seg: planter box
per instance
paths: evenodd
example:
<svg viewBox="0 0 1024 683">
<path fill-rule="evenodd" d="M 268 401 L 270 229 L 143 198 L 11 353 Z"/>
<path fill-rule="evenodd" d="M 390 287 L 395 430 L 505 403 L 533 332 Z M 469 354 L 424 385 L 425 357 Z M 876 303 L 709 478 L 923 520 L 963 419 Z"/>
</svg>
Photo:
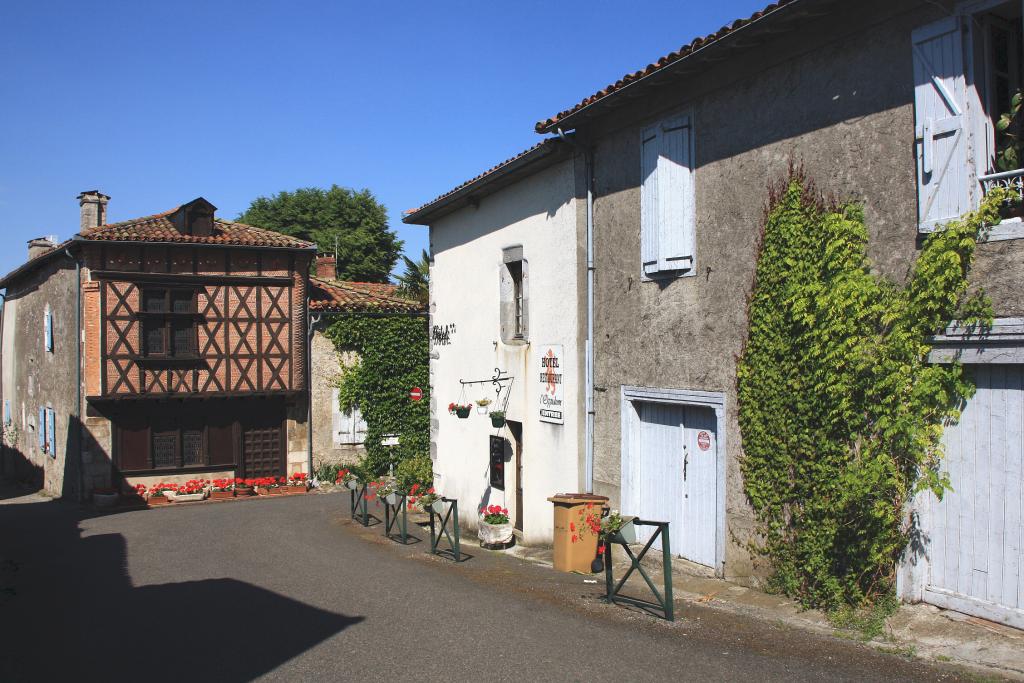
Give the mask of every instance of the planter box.
<svg viewBox="0 0 1024 683">
<path fill-rule="evenodd" d="M 436 514 L 442 515 L 446 514 L 451 504 L 442 500 L 438 499 L 432 503 L 431 507 Z"/>
<path fill-rule="evenodd" d="M 235 497 L 243 497 L 255 495 L 253 490 L 250 486 L 250 488 L 236 488 L 234 491 Z"/>
<path fill-rule="evenodd" d="M 147 499 L 147 505 L 152 507 L 169 504 L 173 501 L 171 499 L 165 496 L 152 496 Z"/>
<path fill-rule="evenodd" d="M 279 487 L 270 487 L 263 490 L 263 495 L 282 495 L 285 487 L 277 486 Z"/>
<path fill-rule="evenodd" d="M 401 494 L 395 493 L 390 493 L 385 498 L 386 502 L 391 505 L 398 505 L 401 501 L 403 497 Z"/>
<path fill-rule="evenodd" d="M 287 485 L 280 488 L 283 493 L 288 495 L 303 494 L 307 493 L 307 488 L 305 485 L 299 486 Z"/>
<path fill-rule="evenodd" d="M 175 494 L 173 497 L 174 502 L 197 502 L 205 499 L 205 492 L 199 492 L 201 493 L 187 494 Z"/>
<path fill-rule="evenodd" d="M 117 503 L 119 498 L 119 493 L 94 493 L 92 495 L 93 502 L 97 508 L 101 508 L 105 509 L 114 507 Z"/>
<path fill-rule="evenodd" d="M 213 500 L 221 500 L 230 499 L 234 498 L 234 491 L 210 491 L 210 498 Z"/>
<path fill-rule="evenodd" d="M 618 532 L 609 535 L 608 539 L 612 542 L 631 544 L 636 543 L 636 528 L 632 520 L 628 520 Z"/>
<path fill-rule="evenodd" d="M 504 524 L 489 524 L 481 520 L 478 531 L 478 537 L 485 546 L 490 545 L 504 545 L 510 542 L 513 536 L 513 525 L 511 522 Z"/>
</svg>

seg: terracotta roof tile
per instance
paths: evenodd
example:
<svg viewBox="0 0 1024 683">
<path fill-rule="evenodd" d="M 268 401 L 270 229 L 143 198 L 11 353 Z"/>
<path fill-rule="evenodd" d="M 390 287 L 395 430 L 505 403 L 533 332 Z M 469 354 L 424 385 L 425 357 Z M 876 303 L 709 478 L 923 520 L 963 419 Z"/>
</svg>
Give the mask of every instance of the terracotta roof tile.
<svg viewBox="0 0 1024 683">
<path fill-rule="evenodd" d="M 310 277 L 310 312 L 368 312 L 391 313 L 414 313 L 425 312 L 426 308 L 419 302 L 402 297 L 398 292 L 398 286 L 393 284 L 334 281 Z"/>
<path fill-rule="evenodd" d="M 662 70 L 669 66 L 722 39 L 735 31 L 799 0 L 779 0 L 763 9 L 744 19 L 738 19 L 732 23 L 707 36 L 695 38 L 690 43 L 646 66 L 645 68 L 624 76 L 619 80 L 598 91 L 567 110 L 560 112 L 554 116 L 536 123 L 535 130 L 539 133 L 551 132 L 560 122 L 572 115 L 612 95 L 625 87 Z"/>
<path fill-rule="evenodd" d="M 178 231 L 171 219 L 174 210 L 154 215 L 82 230 L 79 235 L 82 239 L 92 241 L 172 242 L 199 244 L 209 244 L 310 249 L 314 247 L 312 243 L 272 231 L 248 225 L 215 219 L 212 235 L 207 236 L 184 234 Z"/>
</svg>

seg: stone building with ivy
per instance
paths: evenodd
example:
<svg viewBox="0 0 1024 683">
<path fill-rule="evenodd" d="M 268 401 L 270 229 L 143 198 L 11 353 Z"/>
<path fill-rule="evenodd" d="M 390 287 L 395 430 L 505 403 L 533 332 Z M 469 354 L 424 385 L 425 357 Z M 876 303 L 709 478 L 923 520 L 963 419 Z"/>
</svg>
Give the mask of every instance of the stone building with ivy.
<svg viewBox="0 0 1024 683">
<path fill-rule="evenodd" d="M 1019 211 L 1024 173 L 1008 150 L 1021 132 L 1022 16 L 1020 1 L 893 0 L 783 0 L 651 62 L 534 126 L 537 133 L 568 143 L 581 176 L 549 204 L 580 203 L 582 239 L 556 248 L 583 251 L 578 300 L 557 291 L 530 289 L 531 307 L 550 299 L 581 316 L 586 353 L 580 406 L 587 411 L 578 455 L 583 487 L 608 496 L 624 513 L 671 522 L 671 548 L 695 570 L 757 585 L 772 573 L 751 549 L 762 531 L 744 480 L 737 370 L 750 333 L 748 311 L 771 188 L 797 166 L 824 193 L 862 205 L 871 273 L 899 286 L 907 283 L 929 235 L 977 207 L 994 187 L 1009 188 L 1013 205 L 973 250 L 972 289 L 985 288 L 994 317 L 986 335 L 971 337 L 958 325 L 933 330 L 931 363 L 963 362 L 977 389 L 960 416 L 944 425 L 942 468 L 953 487 L 940 499 L 927 491 L 905 507 L 917 540 L 900 559 L 899 595 L 1024 627 L 1024 427 L 1024 228 Z"/>
</svg>

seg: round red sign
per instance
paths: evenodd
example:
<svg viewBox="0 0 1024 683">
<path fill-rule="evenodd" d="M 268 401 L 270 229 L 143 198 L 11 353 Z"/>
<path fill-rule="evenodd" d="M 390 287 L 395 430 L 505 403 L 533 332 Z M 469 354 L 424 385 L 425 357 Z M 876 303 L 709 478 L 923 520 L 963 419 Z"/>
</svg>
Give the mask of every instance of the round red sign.
<svg viewBox="0 0 1024 683">
<path fill-rule="evenodd" d="M 413 387 L 410 392 L 410 398 L 414 401 L 418 401 L 422 399 L 422 390 L 418 387 Z"/>
<path fill-rule="evenodd" d="M 701 451 L 706 451 L 710 449 L 711 443 L 711 439 L 710 434 L 706 431 L 700 431 L 697 436 L 697 444 Z"/>
</svg>

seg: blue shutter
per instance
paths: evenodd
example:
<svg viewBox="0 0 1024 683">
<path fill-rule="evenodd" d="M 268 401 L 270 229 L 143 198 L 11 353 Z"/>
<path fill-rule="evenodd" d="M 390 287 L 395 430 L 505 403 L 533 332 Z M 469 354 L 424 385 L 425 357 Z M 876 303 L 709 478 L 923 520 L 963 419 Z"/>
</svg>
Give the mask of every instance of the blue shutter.
<svg viewBox="0 0 1024 683">
<path fill-rule="evenodd" d="M 685 271 L 693 268 L 695 210 L 691 151 L 691 130 L 690 117 L 686 115 L 666 120 L 661 127 L 661 148 L 658 160 L 657 176 L 658 180 L 659 240 L 658 265 L 660 271 Z"/>
<path fill-rule="evenodd" d="M 658 191 L 658 160 L 660 153 L 660 127 L 652 126 L 643 130 L 641 136 L 641 251 L 642 275 L 649 276 L 656 274 L 659 270 L 658 261 L 659 248 Z"/>
<path fill-rule="evenodd" d="M 57 451 L 55 433 L 55 412 L 52 408 L 48 408 L 46 412 L 47 432 L 47 440 L 49 452 L 53 457 L 56 457 Z"/>
<path fill-rule="evenodd" d="M 53 323 L 52 312 L 47 308 L 44 315 L 44 325 L 45 351 L 52 352 L 54 347 L 53 332 Z"/>
<path fill-rule="evenodd" d="M 966 86 L 963 59 L 963 41 L 959 17 L 949 17 L 915 30 L 912 35 L 915 96 L 915 116 L 920 231 L 931 231 L 940 225 L 957 218 L 972 207 L 965 122 Z"/>
<path fill-rule="evenodd" d="M 39 407 L 39 416 L 37 428 L 39 447 L 41 451 L 46 452 L 46 411 L 44 407 Z"/>
<path fill-rule="evenodd" d="M 11 405 L 9 399 L 5 399 L 3 409 L 3 419 L 5 425 L 10 425 L 12 422 Z"/>
</svg>

